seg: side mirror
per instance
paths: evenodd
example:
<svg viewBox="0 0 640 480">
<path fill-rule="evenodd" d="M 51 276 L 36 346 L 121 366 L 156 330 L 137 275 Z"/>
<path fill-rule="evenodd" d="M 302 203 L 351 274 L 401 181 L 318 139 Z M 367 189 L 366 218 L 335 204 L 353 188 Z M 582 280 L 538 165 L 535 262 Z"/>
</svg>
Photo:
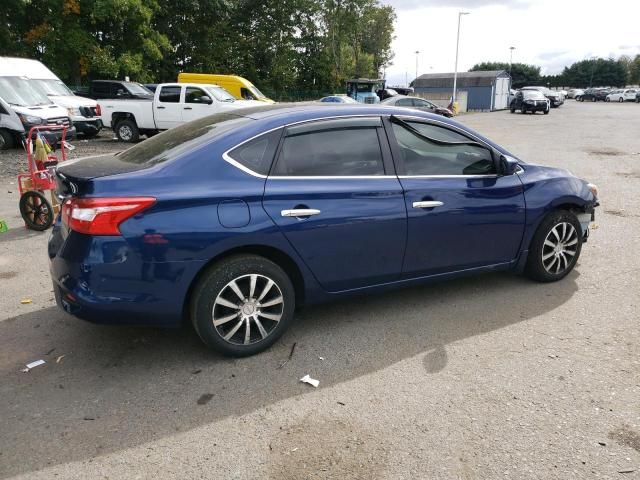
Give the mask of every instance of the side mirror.
<svg viewBox="0 0 640 480">
<path fill-rule="evenodd" d="M 502 175 L 511 175 L 515 174 L 519 166 L 518 162 L 515 158 L 505 155 L 500 155 L 500 166 Z"/>
<path fill-rule="evenodd" d="M 213 103 L 212 99 L 208 96 L 201 96 L 200 99 L 201 102 L 205 104 L 210 105 Z"/>
</svg>

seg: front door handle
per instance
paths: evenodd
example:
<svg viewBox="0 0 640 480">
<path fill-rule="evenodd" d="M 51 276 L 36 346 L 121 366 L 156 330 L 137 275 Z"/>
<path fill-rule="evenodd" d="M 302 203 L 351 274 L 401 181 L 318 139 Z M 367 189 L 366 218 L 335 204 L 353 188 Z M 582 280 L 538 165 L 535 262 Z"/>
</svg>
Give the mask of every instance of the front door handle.
<svg viewBox="0 0 640 480">
<path fill-rule="evenodd" d="M 164 109 L 167 107 L 161 106 L 157 106 L 157 109 Z"/>
<path fill-rule="evenodd" d="M 192 107 L 184 107 L 184 110 L 192 110 Z"/>
<path fill-rule="evenodd" d="M 317 209 L 299 209 L 281 210 L 281 217 L 294 217 L 298 218 L 303 217 L 307 217 L 320 214 L 322 212 Z"/>
<path fill-rule="evenodd" d="M 413 208 L 430 208 L 439 207 L 444 205 L 444 203 L 440 201 L 421 201 L 417 202 L 413 202 Z"/>
</svg>

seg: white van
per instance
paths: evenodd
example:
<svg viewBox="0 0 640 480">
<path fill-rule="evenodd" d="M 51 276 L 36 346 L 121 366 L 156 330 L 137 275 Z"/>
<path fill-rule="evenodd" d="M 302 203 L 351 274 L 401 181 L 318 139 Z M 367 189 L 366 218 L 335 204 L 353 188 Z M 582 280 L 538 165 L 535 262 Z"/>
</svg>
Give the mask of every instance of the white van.
<svg viewBox="0 0 640 480">
<path fill-rule="evenodd" d="M 39 61 L 30 59 L 9 57 L 0 57 L 0 76 L 19 76 L 29 78 L 55 103 L 66 109 L 78 133 L 82 133 L 87 137 L 92 137 L 98 134 L 102 127 L 99 108 L 95 100 L 77 96 L 50 70 Z"/>
<path fill-rule="evenodd" d="M 25 132 L 28 132 L 30 128 L 40 125 L 54 125 L 67 127 L 66 139 L 74 139 L 76 131 L 71 122 L 66 109 L 53 103 L 49 98 L 26 77 L 14 76 L 4 76 L 0 73 L 0 96 L 12 111 L 9 116 L 13 117 L 13 112 L 17 115 Z M 9 148 L 14 144 L 20 144 L 24 132 L 20 132 L 15 130 L 3 130 L 4 148 Z M 60 142 L 61 130 L 56 130 L 43 134 L 51 144 Z"/>
</svg>

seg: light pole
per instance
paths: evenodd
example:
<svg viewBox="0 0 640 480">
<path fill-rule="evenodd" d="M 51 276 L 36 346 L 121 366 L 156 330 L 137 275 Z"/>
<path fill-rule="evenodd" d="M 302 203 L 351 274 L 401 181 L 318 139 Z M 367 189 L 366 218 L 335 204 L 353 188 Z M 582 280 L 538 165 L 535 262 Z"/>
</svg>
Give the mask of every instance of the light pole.
<svg viewBox="0 0 640 480">
<path fill-rule="evenodd" d="M 418 73 L 418 60 L 420 51 L 416 50 L 415 52 L 416 56 L 416 61 L 415 74 L 415 78 L 417 81 Z"/>
<path fill-rule="evenodd" d="M 514 51 L 516 47 L 512 46 L 508 48 L 510 49 L 510 54 L 509 71 L 509 75 L 511 76 L 512 63 L 513 49 Z"/>
<path fill-rule="evenodd" d="M 455 62 L 454 75 L 453 86 L 452 105 L 455 103 L 456 99 L 457 75 L 458 55 L 460 30 L 461 16 L 469 14 L 469 12 L 460 11 L 458 15 L 458 23 L 457 34 L 456 49 Z"/>
</svg>

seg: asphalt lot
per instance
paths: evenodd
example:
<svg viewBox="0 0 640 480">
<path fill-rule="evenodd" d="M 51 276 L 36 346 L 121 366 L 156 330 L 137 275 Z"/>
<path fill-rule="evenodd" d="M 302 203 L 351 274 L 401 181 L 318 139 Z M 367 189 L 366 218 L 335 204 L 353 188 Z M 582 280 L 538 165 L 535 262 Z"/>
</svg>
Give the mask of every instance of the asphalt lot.
<svg viewBox="0 0 640 480">
<path fill-rule="evenodd" d="M 600 186 L 602 206 L 597 210 L 596 224 L 575 271 L 558 284 L 538 284 L 510 274 L 491 274 L 304 309 L 291 330 L 271 350 L 249 359 L 225 359 L 207 351 L 189 329 L 174 331 L 94 326 L 68 316 L 53 305 L 45 251 L 47 234 L 28 232 L 20 227 L 16 179 L 0 175 L 0 218 L 7 220 L 12 230 L 0 235 L 0 478 L 18 478 L 415 479 L 495 479 L 640 478 L 640 281 L 640 142 L 637 131 L 640 120 L 640 104 L 576 103 L 571 100 L 548 116 L 501 113 L 467 114 L 458 118 L 526 160 L 564 167 Z M 318 390 L 297 381 L 306 373 L 321 381 Z M 23 374 L 24 364 L 42 358 L 48 363 Z M 99 148 L 118 148 L 106 133 Z M 297 346 L 291 360 L 279 369 L 295 342 Z M 95 146 L 79 143 L 76 155 Z M 0 162 L 7 163 L 13 154 L 0 153 Z"/>
</svg>

